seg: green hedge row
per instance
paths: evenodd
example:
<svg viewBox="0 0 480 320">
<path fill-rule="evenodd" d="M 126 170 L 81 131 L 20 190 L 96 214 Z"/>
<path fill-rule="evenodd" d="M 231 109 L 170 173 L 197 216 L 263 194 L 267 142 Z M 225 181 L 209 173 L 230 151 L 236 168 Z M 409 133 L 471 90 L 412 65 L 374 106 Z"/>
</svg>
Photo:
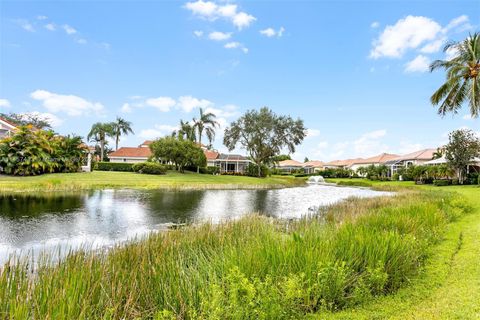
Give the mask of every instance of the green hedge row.
<svg viewBox="0 0 480 320">
<path fill-rule="evenodd" d="M 116 171 L 129 172 L 133 171 L 132 168 L 133 164 L 131 163 L 125 163 L 105 162 L 97 162 L 94 168 L 94 170 L 101 171 Z"/>
<path fill-rule="evenodd" d="M 134 172 L 146 174 L 165 174 L 167 171 L 167 167 L 164 165 L 158 163 L 150 162 L 144 162 L 140 163 L 137 163 L 133 165 L 132 169 Z"/>
</svg>

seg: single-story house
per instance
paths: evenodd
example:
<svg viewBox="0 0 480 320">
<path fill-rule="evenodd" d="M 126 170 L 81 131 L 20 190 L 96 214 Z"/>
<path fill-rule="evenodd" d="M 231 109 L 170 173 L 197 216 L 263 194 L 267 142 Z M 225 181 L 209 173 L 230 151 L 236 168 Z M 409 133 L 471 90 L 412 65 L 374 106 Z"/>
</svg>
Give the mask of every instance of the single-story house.
<svg viewBox="0 0 480 320">
<path fill-rule="evenodd" d="M 467 167 L 467 173 L 476 172 L 480 173 L 480 158 L 474 158 Z M 430 161 L 425 162 L 424 165 L 440 165 L 448 163 L 445 157 L 441 157 L 441 158 L 434 159 Z"/>
<path fill-rule="evenodd" d="M 291 173 L 298 170 L 304 170 L 304 163 L 294 160 L 282 160 L 284 161 L 279 161 L 278 164 L 275 165 L 275 168 L 280 170 L 282 172 L 287 173 Z"/>
<path fill-rule="evenodd" d="M 394 158 L 384 163 L 390 168 L 391 177 L 401 168 L 406 168 L 413 165 L 422 165 L 429 161 L 433 159 L 435 153 L 436 153 L 437 149 L 430 148 L 428 149 L 424 149 Z"/>
<path fill-rule="evenodd" d="M 334 169 L 343 168 L 345 169 L 350 167 L 353 163 L 363 160 L 362 158 L 354 158 L 356 159 L 337 160 L 331 161 L 324 164 L 324 168 L 327 169 Z"/>
<path fill-rule="evenodd" d="M 324 162 L 315 160 L 311 160 L 313 161 L 308 161 L 304 163 L 304 168 L 306 172 L 306 173 L 310 174 L 319 172 L 323 170 L 324 170 Z"/>
<path fill-rule="evenodd" d="M 356 172 L 359 168 L 363 167 L 367 167 L 371 165 L 379 166 L 391 160 L 399 157 L 399 155 L 394 154 L 382 153 L 380 154 L 369 158 L 363 159 L 357 159 L 353 160 L 349 166 L 350 169 Z"/>
<path fill-rule="evenodd" d="M 5 119 L 0 117 L 0 139 L 6 137 L 10 136 L 13 132 L 17 130 L 17 126 L 11 122 Z"/>
<path fill-rule="evenodd" d="M 232 154 L 221 154 L 213 150 L 209 150 L 202 146 L 202 148 L 207 160 L 207 166 L 215 166 L 219 168 L 220 173 L 244 173 L 248 165 L 251 161 L 244 156 Z M 153 141 L 147 140 L 137 147 L 122 147 L 115 151 L 109 154 L 110 162 L 119 162 L 134 163 L 147 161 L 151 156 L 152 154 L 149 146 Z"/>
</svg>

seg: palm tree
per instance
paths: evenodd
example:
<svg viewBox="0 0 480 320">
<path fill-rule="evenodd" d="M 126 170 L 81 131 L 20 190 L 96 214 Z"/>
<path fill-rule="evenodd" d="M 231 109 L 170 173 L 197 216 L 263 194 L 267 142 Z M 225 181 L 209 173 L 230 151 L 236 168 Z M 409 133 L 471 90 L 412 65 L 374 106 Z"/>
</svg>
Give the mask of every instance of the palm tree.
<svg viewBox="0 0 480 320">
<path fill-rule="evenodd" d="M 100 160 L 103 161 L 104 157 L 104 153 L 106 141 L 106 137 L 113 137 L 115 133 L 114 132 L 113 128 L 112 123 L 104 123 L 98 122 L 94 124 L 93 124 L 90 131 L 87 136 L 87 140 L 92 140 L 100 144 Z"/>
<path fill-rule="evenodd" d="M 204 108 L 200 108 L 200 116 L 198 120 L 194 118 L 194 127 L 198 134 L 198 142 L 201 147 L 202 137 L 204 130 L 210 145 L 215 136 L 215 128 L 220 125 L 216 120 L 216 115 L 210 112 L 205 113 L 203 109 Z"/>
<path fill-rule="evenodd" d="M 134 132 L 131 127 L 132 123 L 125 120 L 123 118 L 117 117 L 115 122 L 112 123 L 112 128 L 114 133 L 115 139 L 115 150 L 118 150 L 118 146 L 119 140 L 121 135 L 128 135 L 129 133 L 133 134 Z"/>
<path fill-rule="evenodd" d="M 475 118 L 479 116 L 480 110 L 480 34 L 477 32 L 460 42 L 451 42 L 445 46 L 444 52 L 450 51 L 455 51 L 455 57 L 449 60 L 436 60 L 430 66 L 430 72 L 442 67 L 446 71 L 447 77 L 446 81 L 431 97 L 431 102 L 434 106 L 439 105 L 438 114 L 444 115 L 449 112 L 457 113 L 465 101 L 469 102 L 471 116 Z"/>
<path fill-rule="evenodd" d="M 196 128 L 188 122 L 184 122 L 183 120 L 180 120 L 180 128 L 178 131 L 178 136 L 182 138 L 182 139 L 186 139 L 195 142 L 196 140 L 196 131 L 195 133 Z"/>
</svg>

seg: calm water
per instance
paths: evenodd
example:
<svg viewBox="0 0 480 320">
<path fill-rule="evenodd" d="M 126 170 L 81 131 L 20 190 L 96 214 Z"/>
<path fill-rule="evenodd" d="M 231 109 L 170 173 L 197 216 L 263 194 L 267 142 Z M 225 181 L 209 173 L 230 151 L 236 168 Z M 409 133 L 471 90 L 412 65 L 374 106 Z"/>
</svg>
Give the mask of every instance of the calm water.
<svg viewBox="0 0 480 320">
<path fill-rule="evenodd" d="M 191 191 L 128 190 L 104 190 L 85 193 L 53 194 L 39 196 L 25 195 L 16 195 L 0 196 L 0 263 L 5 262 L 12 253 L 23 254 L 30 253 L 36 255 L 42 251 L 75 248 L 82 246 L 94 248 L 107 247 L 119 242 L 144 235 L 150 232 L 165 229 L 169 224 L 196 221 L 211 221 L 216 222 L 226 219 L 234 219 L 248 213 L 257 212 L 267 215 L 282 218 L 294 218 L 314 212 L 317 207 L 337 202 L 348 197 L 369 197 L 387 194 L 366 189 L 317 185 L 304 187 L 270 190 L 213 190 Z"/>
</svg>

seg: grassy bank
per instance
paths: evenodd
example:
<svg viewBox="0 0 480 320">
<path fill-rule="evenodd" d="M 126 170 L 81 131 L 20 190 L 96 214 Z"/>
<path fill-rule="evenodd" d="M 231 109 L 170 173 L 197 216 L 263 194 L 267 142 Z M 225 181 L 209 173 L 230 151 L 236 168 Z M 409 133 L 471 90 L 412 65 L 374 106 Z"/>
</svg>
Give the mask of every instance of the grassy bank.
<svg viewBox="0 0 480 320">
<path fill-rule="evenodd" d="M 462 222 L 468 209 L 467 201 L 456 194 L 445 193 L 437 190 L 429 192 L 406 192 L 391 198 L 351 200 L 324 210 L 320 216 L 292 222 L 280 221 L 254 216 L 216 226 L 208 225 L 194 226 L 161 234 L 153 235 L 144 241 L 117 248 L 106 254 L 75 253 L 54 267 L 42 266 L 35 278 L 27 273 L 25 264 L 3 269 L 0 275 L 0 316 L 13 319 L 121 319 L 146 318 L 169 319 L 181 318 L 240 319 L 267 319 L 296 318 L 307 315 L 335 316 L 338 311 L 361 307 L 404 288 L 421 274 L 426 260 L 452 227 Z"/>
<path fill-rule="evenodd" d="M 47 174 L 39 176 L 27 177 L 16 177 L 0 175 L 0 192 L 26 192 L 49 191 L 62 191 L 85 190 L 107 188 L 137 188 L 156 189 L 160 188 L 169 189 L 200 189 L 227 188 L 231 189 L 248 188 L 267 188 L 300 185 L 305 182 L 300 179 L 296 179 L 292 177 L 284 177 L 276 176 L 264 178 L 260 178 L 237 176 L 219 176 L 191 173 L 182 174 L 177 172 L 169 172 L 165 175 L 151 175 L 123 172 L 94 171 L 90 173 L 73 173 Z"/>
</svg>

